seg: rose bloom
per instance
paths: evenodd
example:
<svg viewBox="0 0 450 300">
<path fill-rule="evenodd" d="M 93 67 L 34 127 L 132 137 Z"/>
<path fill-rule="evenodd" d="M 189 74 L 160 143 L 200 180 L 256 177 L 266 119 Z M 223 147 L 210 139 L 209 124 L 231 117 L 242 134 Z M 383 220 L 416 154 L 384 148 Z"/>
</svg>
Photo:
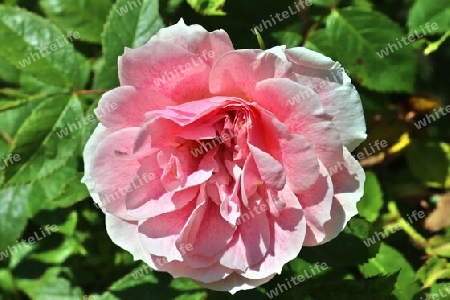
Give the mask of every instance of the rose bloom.
<svg viewBox="0 0 450 300">
<path fill-rule="evenodd" d="M 169 272 L 173 277 L 190 277 L 202 287 L 231 292 L 257 287 L 281 273 L 283 265 L 297 257 L 302 247 L 322 244 L 336 237 L 357 212 L 356 205 L 362 195 L 365 177 L 363 169 L 349 153 L 366 138 L 364 117 L 359 96 L 347 75 L 338 63 L 316 52 L 300 47 L 290 49 L 280 46 L 265 51 L 253 49 L 234 50 L 228 34 L 222 30 L 208 32 L 199 25 L 186 26 L 182 19 L 178 24 L 162 29 L 145 45 L 136 49 L 126 49 L 119 61 L 120 87 L 104 94 L 96 111 L 100 122 L 84 149 L 85 175 L 83 179 L 92 197 L 105 213 L 107 231 L 113 242 L 133 254 L 135 260 L 142 260 L 155 270 Z M 108 114 L 100 114 L 114 104 L 117 108 Z"/>
</svg>

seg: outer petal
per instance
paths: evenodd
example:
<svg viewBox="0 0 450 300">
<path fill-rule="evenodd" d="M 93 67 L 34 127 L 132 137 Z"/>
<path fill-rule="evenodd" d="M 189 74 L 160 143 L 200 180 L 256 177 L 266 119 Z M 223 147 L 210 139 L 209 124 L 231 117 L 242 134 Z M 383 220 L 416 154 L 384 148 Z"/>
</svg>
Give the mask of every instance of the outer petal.
<svg viewBox="0 0 450 300">
<path fill-rule="evenodd" d="M 270 246 L 271 242 L 269 222 L 269 218 L 266 212 L 259 211 L 259 215 L 254 209 L 254 207 L 262 207 L 256 203 L 247 209 L 244 209 L 240 218 L 241 223 L 237 229 L 234 236 L 227 249 L 220 259 L 221 264 L 232 269 L 236 269 L 244 271 L 248 268 L 257 264 L 261 261 L 266 254 Z"/>
<path fill-rule="evenodd" d="M 212 70 L 209 85 L 211 93 L 218 95 L 227 95 L 239 97 L 251 101 L 251 93 L 259 81 L 270 78 L 277 78 L 282 77 L 291 78 L 295 78 L 292 73 L 291 64 L 278 58 L 275 54 L 267 53 L 260 50 L 247 50 L 242 50 L 232 51 L 225 54 L 217 61 Z"/>
<path fill-rule="evenodd" d="M 320 165 L 320 176 L 314 185 L 308 190 L 298 196 L 302 205 L 306 220 L 306 235 L 304 243 L 305 246 L 314 246 L 322 242 L 326 238 L 327 233 L 324 227 L 326 222 L 327 222 L 334 217 L 331 213 L 334 194 L 334 190 L 330 175 L 328 173 L 322 163 Z"/>
<path fill-rule="evenodd" d="M 342 144 L 339 133 L 332 121 L 332 117 L 326 114 L 323 109 L 320 99 L 315 95 L 312 92 L 309 97 L 293 106 L 289 103 L 291 99 L 304 93 L 308 93 L 313 91 L 303 86 L 288 79 L 280 78 L 268 79 L 258 83 L 255 90 L 252 94 L 252 99 L 267 110 L 275 114 L 277 118 L 289 128 L 290 132 L 302 135 L 307 138 L 310 143 L 314 145 L 315 152 L 327 168 L 333 166 L 337 160 L 342 160 Z"/>
<path fill-rule="evenodd" d="M 278 193 L 278 197 L 286 203 L 286 207 L 281 212 L 278 217 L 271 217 L 271 231 L 272 235 L 271 239 L 272 243 L 271 247 L 266 255 L 259 264 L 248 269 L 242 276 L 251 279 L 261 279 L 271 276 L 275 273 L 281 274 L 283 265 L 297 257 L 303 245 L 306 228 L 306 224 L 302 209 L 297 197 L 292 192 L 286 184 L 284 189 Z"/>
<path fill-rule="evenodd" d="M 98 195 L 98 193 L 94 192 L 95 180 L 92 176 L 91 168 L 92 164 L 93 155 L 97 147 L 101 140 L 102 140 L 110 134 L 114 132 L 114 130 L 108 129 L 101 124 L 99 124 L 95 129 L 93 133 L 87 142 L 83 151 L 84 167 L 85 172 L 81 182 L 85 184 L 90 192 L 91 196 L 96 203 L 100 205 L 101 201 Z"/>
<path fill-rule="evenodd" d="M 146 112 L 158 109 L 163 109 L 167 106 L 176 104 L 174 102 L 163 95 L 153 91 L 141 88 L 137 88 L 130 86 L 121 86 L 104 94 L 99 102 L 98 106 L 94 111 L 102 124 L 107 127 L 133 127 L 140 126 L 145 119 L 145 114 Z"/>
<path fill-rule="evenodd" d="M 166 257 L 168 261 L 177 260 L 181 261 L 182 259 L 181 253 L 178 250 L 174 245 L 176 241 L 179 237 L 180 233 L 192 212 L 195 207 L 194 202 L 178 210 L 160 215 L 152 218 L 150 218 L 139 225 L 140 240 L 147 251 L 153 255 Z"/>
<path fill-rule="evenodd" d="M 152 89 L 160 92 L 178 103 L 204 98 L 209 95 L 208 85 L 210 68 L 221 55 L 234 49 L 227 34 L 221 30 L 210 33 L 198 25 L 185 26 L 183 19 L 175 25 L 161 30 L 145 45 L 135 50 L 127 49 L 124 54 L 119 60 L 119 77 L 122 85 L 130 85 Z"/>
<path fill-rule="evenodd" d="M 131 85 L 137 87 L 151 89 L 157 91 L 178 103 L 181 103 L 198 99 L 206 98 L 210 95 L 208 86 L 210 67 L 204 63 L 200 62 L 196 54 L 190 52 L 174 43 L 162 41 L 154 41 L 136 49 L 125 49 L 125 53 L 119 60 L 119 76 L 121 85 Z M 182 67 L 190 65 L 189 70 Z"/>
<path fill-rule="evenodd" d="M 205 52 L 213 51 L 214 57 L 210 60 L 206 61 L 210 67 L 223 53 L 234 50 L 232 43 L 227 33 L 223 30 L 218 30 L 211 32 L 206 31 L 203 27 L 197 24 L 186 26 L 182 18 L 178 23 L 172 26 L 162 29 L 151 38 L 150 42 L 159 41 L 164 41 L 171 42 L 191 52 L 202 56 Z"/>
<path fill-rule="evenodd" d="M 352 151 L 367 137 L 363 111 L 360 98 L 350 79 L 338 63 L 323 55 L 305 48 L 298 47 L 284 51 L 287 59 L 297 65 L 294 69 L 302 77 L 306 76 L 313 79 L 312 83 L 317 89 L 319 95 L 327 112 L 333 116 L 333 122 L 340 132 L 342 140 L 347 148 Z"/>
<path fill-rule="evenodd" d="M 321 242 L 324 243 L 329 241 L 334 238 L 343 230 L 350 219 L 358 213 L 356 205 L 364 193 L 364 187 L 365 175 L 364 171 L 360 165 L 346 149 L 344 155 L 346 167 L 347 168 L 332 176 L 335 192 L 331 212 L 332 219 L 326 223 L 324 227 L 326 232 L 326 238 Z"/>
</svg>

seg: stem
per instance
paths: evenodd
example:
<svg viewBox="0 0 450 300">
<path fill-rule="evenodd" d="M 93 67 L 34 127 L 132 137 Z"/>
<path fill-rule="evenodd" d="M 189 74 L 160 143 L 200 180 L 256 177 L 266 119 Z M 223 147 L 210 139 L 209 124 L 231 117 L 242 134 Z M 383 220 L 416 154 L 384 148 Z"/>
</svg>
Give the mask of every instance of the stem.
<svg viewBox="0 0 450 300">
<path fill-rule="evenodd" d="M 407 235 L 411 238 L 414 243 L 424 249 L 427 247 L 427 240 L 417 232 L 411 224 L 404 219 L 402 217 L 397 207 L 396 203 L 392 201 L 388 203 L 388 209 L 390 213 L 390 214 L 394 219 L 396 221 L 395 223 L 400 225 Z"/>
<path fill-rule="evenodd" d="M 430 43 L 424 51 L 424 54 L 427 55 L 428 55 L 437 50 L 441 45 L 450 35 L 450 30 L 449 30 L 437 41 Z"/>
<path fill-rule="evenodd" d="M 12 147 L 13 141 L 11 137 L 10 137 L 8 133 L 5 132 L 0 130 L 0 137 L 4 139 L 10 147 L 11 145 Z"/>
</svg>

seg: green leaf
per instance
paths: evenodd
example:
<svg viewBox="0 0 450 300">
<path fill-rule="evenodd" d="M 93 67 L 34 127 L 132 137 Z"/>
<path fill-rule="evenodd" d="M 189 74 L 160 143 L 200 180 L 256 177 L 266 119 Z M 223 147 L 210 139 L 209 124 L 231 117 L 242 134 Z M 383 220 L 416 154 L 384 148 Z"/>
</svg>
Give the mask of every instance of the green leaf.
<svg viewBox="0 0 450 300">
<path fill-rule="evenodd" d="M 373 10 L 372 9 L 373 5 L 370 0 L 353 0 L 353 5 L 357 8 L 369 11 Z"/>
<path fill-rule="evenodd" d="M 0 5 L 0 43 L 3 45 L 0 48 L 0 55 L 17 68 L 25 75 L 29 75 L 44 85 L 69 88 L 81 89 L 86 85 L 89 69 L 89 64 L 81 55 L 76 52 L 60 30 L 46 20 L 36 15 L 21 9 L 14 7 L 8 7 Z"/>
<path fill-rule="evenodd" d="M 164 26 L 163 21 L 159 14 L 159 6 L 157 0 L 150 0 L 131 10 L 124 11 L 128 4 L 129 0 L 118 0 L 114 5 L 110 12 L 102 34 L 103 57 L 101 64 L 96 73 L 94 84 L 94 89 L 111 89 L 119 85 L 118 76 L 118 64 L 117 66 L 118 57 L 122 55 L 125 47 L 135 48 L 143 45 L 160 29 Z"/>
<path fill-rule="evenodd" d="M 310 49 L 324 54 L 330 56 L 334 53 L 334 46 L 328 33 L 327 29 L 318 29 L 310 34 L 305 42 L 305 47 L 309 48 Z"/>
<path fill-rule="evenodd" d="M 0 269 L 0 290 L 9 294 L 10 292 L 11 294 L 15 292 L 14 281 L 14 279 L 9 269 Z"/>
<path fill-rule="evenodd" d="M 406 157 L 408 162 L 408 166 L 413 175 L 427 185 L 427 186 L 435 188 L 450 188 L 450 144 L 433 142 L 425 142 L 417 140 L 413 140 L 410 145 L 406 150 Z"/>
<path fill-rule="evenodd" d="M 381 13 L 350 8 L 339 11 L 334 10 L 328 18 L 326 23 L 327 33 L 333 47 L 333 52 L 326 52 L 327 55 L 338 60 L 352 75 L 358 83 L 372 90 L 383 92 L 393 91 L 402 92 L 411 92 L 413 88 L 416 69 L 416 61 L 414 49 L 409 45 L 399 47 L 396 39 L 405 35 L 399 26 Z M 391 52 L 388 44 L 395 44 L 390 46 L 396 51 Z"/>
<path fill-rule="evenodd" d="M 7 60 L 1 56 L 0 57 L 0 70 L 2 70 L 2 72 L 0 72 L 0 81 L 3 81 L 9 83 L 16 83 L 18 82 L 20 77 L 20 73 L 18 69 L 11 63 Z"/>
<path fill-rule="evenodd" d="M 356 204 L 360 215 L 370 222 L 374 222 L 378 218 L 380 210 L 383 205 L 383 194 L 379 183 L 376 176 L 374 172 L 366 172 L 366 179 L 364 187 L 364 194 L 360 201 Z"/>
<path fill-rule="evenodd" d="M 208 293 L 205 291 L 201 292 L 197 292 L 192 294 L 184 294 L 179 296 L 173 299 L 176 300 L 203 300 L 207 298 L 208 297 Z"/>
<path fill-rule="evenodd" d="M 288 48 L 295 47 L 299 45 L 302 39 L 302 25 L 299 23 L 295 23 L 286 27 L 281 30 L 271 32 L 272 37 L 281 45 L 286 45 L 287 47 Z"/>
<path fill-rule="evenodd" d="M 82 130 L 79 118 L 83 114 L 79 100 L 75 97 L 66 102 L 64 95 L 47 99 L 40 103 L 27 118 L 23 120 L 13 139 L 13 143 L 10 152 L 20 156 L 20 161 L 4 169 L 4 186 L 0 186 L 0 190 L 8 191 L 15 197 L 19 195 L 28 200 L 29 212 L 31 216 L 44 208 L 48 209 L 67 206 L 83 199 L 88 195 L 85 187 L 80 182 L 80 175 L 77 170 L 78 166 L 79 143 Z M 62 131 L 68 134 L 58 138 Z M 69 125 L 77 130 L 70 132 Z"/>
<path fill-rule="evenodd" d="M 97 43 L 100 43 L 100 36 L 109 11 L 112 5 L 111 0 L 97 0 L 93 1 L 87 0 L 41 0 L 40 5 L 43 10 L 50 20 L 66 32 L 74 31 L 78 31 L 80 35 L 80 40 Z"/>
<path fill-rule="evenodd" d="M 32 253 L 28 258 L 34 259 L 47 264 L 60 264 L 67 260 L 66 259 L 72 255 L 76 254 L 78 247 L 78 241 L 75 239 L 70 237 L 66 237 L 63 242 L 58 245 L 52 244 L 50 249 L 46 248 L 42 250 L 38 250 L 38 252 Z"/>
<path fill-rule="evenodd" d="M 306 299 L 311 300 L 322 299 L 345 300 L 359 300 L 363 299 L 368 300 L 379 300 L 396 299 L 391 296 L 394 287 L 397 275 L 392 275 L 388 276 L 379 276 L 362 280 L 361 279 L 357 280 L 330 278 L 324 278 L 324 280 L 316 280 L 308 281 L 305 285 L 294 287 L 295 291 L 292 298 L 285 298 L 288 299 Z"/>
<path fill-rule="evenodd" d="M 20 279 L 16 281 L 18 287 L 29 297 L 33 300 L 47 300 L 54 299 L 75 300 L 79 300 L 83 298 L 83 292 L 80 288 L 71 286 L 70 282 L 64 278 L 58 277 L 60 272 L 60 268 L 57 267 L 48 269 L 42 277 L 37 280 L 33 279 L 32 280 L 26 279 Z"/>
<path fill-rule="evenodd" d="M 443 33 L 450 30 L 450 0 L 437 0 L 433 1 L 425 0 L 417 0 L 411 9 L 409 13 L 408 20 L 408 25 L 411 32 L 415 30 L 423 34 L 422 27 L 427 35 L 431 35 L 439 33 Z M 429 22 L 430 24 L 434 22 L 437 23 L 438 28 L 435 30 L 431 29 L 429 30 L 424 27 Z"/>
<path fill-rule="evenodd" d="M 226 14 L 222 9 L 222 8 L 225 4 L 226 0 L 187 0 L 187 1 L 191 6 L 194 10 L 201 14 L 205 15 L 218 16 L 222 16 Z"/>
<path fill-rule="evenodd" d="M 192 279 L 186 278 L 176 278 L 178 279 L 173 279 L 170 285 L 173 288 L 180 291 L 192 291 L 201 289 Z"/>
<path fill-rule="evenodd" d="M 0 189 L 0 229 L 1 227 L 0 236 L 0 252 L 5 251 L 0 254 L 0 260 L 4 259 L 2 253 L 7 253 L 5 258 L 12 254 L 10 251 L 17 251 L 17 240 L 21 235 L 27 223 L 28 210 L 27 199 L 27 195 L 29 191 L 25 188 L 22 190 L 17 191 L 13 187 Z"/>
<path fill-rule="evenodd" d="M 401 300 L 407 300 L 412 299 L 413 295 L 419 291 L 420 287 L 415 281 L 415 274 L 413 269 L 407 260 L 403 256 L 402 254 L 393 248 L 382 243 L 379 252 L 376 257 L 369 260 L 370 261 L 359 268 L 366 278 L 381 275 L 390 275 L 399 272 L 398 278 L 395 287 L 394 294 Z"/>
</svg>

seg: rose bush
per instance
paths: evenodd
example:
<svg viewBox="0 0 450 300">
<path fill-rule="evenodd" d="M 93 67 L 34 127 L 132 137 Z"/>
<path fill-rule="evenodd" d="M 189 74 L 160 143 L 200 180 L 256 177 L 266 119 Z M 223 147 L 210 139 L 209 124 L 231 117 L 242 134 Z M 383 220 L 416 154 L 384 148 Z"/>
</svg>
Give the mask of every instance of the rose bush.
<svg viewBox="0 0 450 300">
<path fill-rule="evenodd" d="M 251 49 L 235 50 L 227 34 L 222 30 L 208 32 L 199 25 L 186 26 L 182 20 L 178 24 L 162 29 L 145 45 L 137 49 L 127 49 L 119 61 L 119 74 L 121 86 L 103 95 L 96 110 L 103 110 L 114 103 L 118 108 L 106 115 L 98 115 L 100 122 L 84 149 L 85 173 L 83 180 L 95 201 L 105 211 L 107 232 L 115 243 L 156 270 L 168 272 L 175 277 L 190 277 L 204 287 L 232 292 L 255 287 L 266 282 L 282 270 L 283 265 L 296 257 L 303 246 L 312 246 L 328 242 L 341 232 L 349 219 L 357 213 L 356 205 L 363 193 L 364 171 L 350 153 L 366 137 L 364 117 L 358 93 L 339 64 L 320 54 L 304 48 L 287 49 L 281 46 L 264 51 Z M 329 172 L 339 164 L 339 172 Z"/>
</svg>

